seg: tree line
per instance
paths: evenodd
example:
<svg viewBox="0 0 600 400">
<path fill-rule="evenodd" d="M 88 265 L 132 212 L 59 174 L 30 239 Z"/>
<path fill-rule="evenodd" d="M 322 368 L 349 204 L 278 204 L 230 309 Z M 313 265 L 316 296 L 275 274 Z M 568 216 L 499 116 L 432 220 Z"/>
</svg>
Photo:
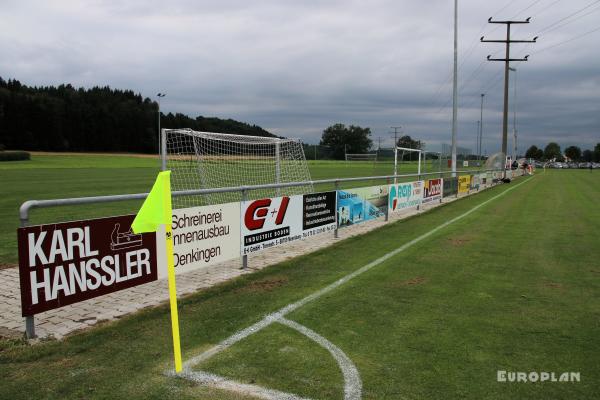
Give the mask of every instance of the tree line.
<svg viewBox="0 0 600 400">
<path fill-rule="evenodd" d="M 353 125 L 347 126 L 341 123 L 337 123 L 330 126 L 323 131 L 319 146 L 323 147 L 327 149 L 325 158 L 329 158 L 341 160 L 345 159 L 345 154 L 363 154 L 367 153 L 372 149 L 373 143 L 371 136 L 371 131 L 369 127 L 365 128 Z M 408 135 L 403 135 L 397 139 L 396 146 L 401 147 L 415 149 L 424 149 L 424 142 L 412 138 Z M 418 156 L 414 153 L 406 153 L 403 158 L 407 160 Z"/>
<path fill-rule="evenodd" d="M 570 146 L 566 148 L 563 153 L 559 144 L 554 142 L 549 142 L 543 150 L 534 145 L 531 146 L 526 152 L 525 157 L 540 160 L 550 160 L 563 161 L 565 156 L 573 161 L 596 162 L 600 162 L 600 143 L 596 144 L 594 148 L 583 150 L 577 146 Z"/>
<path fill-rule="evenodd" d="M 152 153 L 158 150 L 158 103 L 131 90 L 113 89 L 109 87 L 76 88 L 69 84 L 35 87 L 25 85 L 14 79 L 5 80 L 0 77 L 0 148 L 40 151 L 70 151 L 129 152 Z M 161 114 L 161 128 L 190 128 L 195 130 L 257 136 L 275 136 L 258 126 L 247 124 L 230 119 L 208 118 L 200 116 L 192 118 L 184 114 Z"/>
</svg>

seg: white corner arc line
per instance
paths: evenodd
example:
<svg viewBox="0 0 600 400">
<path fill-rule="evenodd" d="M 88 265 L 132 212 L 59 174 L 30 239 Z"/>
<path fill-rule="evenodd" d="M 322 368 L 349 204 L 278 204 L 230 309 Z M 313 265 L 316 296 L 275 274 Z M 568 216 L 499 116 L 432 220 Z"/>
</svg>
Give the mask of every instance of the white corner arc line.
<svg viewBox="0 0 600 400">
<path fill-rule="evenodd" d="M 344 379 L 344 400 L 360 400 L 362 391 L 362 382 L 358 371 L 355 365 L 343 351 L 325 338 L 308 328 L 294 321 L 281 317 L 278 322 L 291 328 L 301 333 L 326 349 L 338 363 Z"/>
<path fill-rule="evenodd" d="M 171 376 L 184 378 L 199 384 L 244 395 L 266 400 L 311 400 L 311 399 L 298 396 L 297 395 L 263 387 L 252 384 L 245 384 L 217 375 L 201 371 L 186 370 L 176 375 L 173 370 L 167 375 Z"/>
<path fill-rule="evenodd" d="M 289 313 L 322 296 L 378 265 L 386 261 L 392 257 L 434 234 L 448 226 L 464 218 L 486 205 L 531 180 L 531 177 L 522 182 L 509 188 L 472 208 L 464 213 L 445 222 L 425 233 L 382 256 L 334 282 L 296 302 L 290 304 L 277 311 L 266 316 L 261 320 L 254 324 L 234 334 L 208 350 L 186 361 L 183 366 L 184 371 L 178 374 L 171 370 L 166 372 L 168 375 L 188 378 L 196 373 L 190 369 L 201 362 L 205 361 L 236 343 L 249 336 L 282 319 Z M 222 380 L 225 378 L 217 377 Z"/>
</svg>

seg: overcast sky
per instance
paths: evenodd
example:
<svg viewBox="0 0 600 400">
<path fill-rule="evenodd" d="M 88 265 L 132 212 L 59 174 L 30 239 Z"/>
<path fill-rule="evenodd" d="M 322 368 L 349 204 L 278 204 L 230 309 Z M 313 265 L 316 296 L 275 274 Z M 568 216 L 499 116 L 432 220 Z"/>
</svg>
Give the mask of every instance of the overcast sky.
<svg viewBox="0 0 600 400">
<path fill-rule="evenodd" d="M 102 85 L 133 90 L 154 99 L 157 92 L 168 93 L 161 103 L 162 111 L 236 119 L 261 126 L 278 135 L 301 138 L 304 142 L 317 143 L 324 128 L 336 122 L 371 127 L 375 143 L 380 136 L 384 145 L 392 145 L 389 126 L 402 126 L 405 133 L 425 141 L 429 149 L 436 150 L 442 142 L 450 143 L 452 114 L 453 2 L 449 0 L 359 1 L 260 1 L 236 0 L 202 1 L 191 0 L 55 1 L 0 0 L 0 77 L 15 78 L 28 85 L 70 84 L 87 87 Z M 503 58 L 503 44 L 479 43 L 479 36 L 497 40 L 505 36 L 505 26 L 486 24 L 488 18 L 503 19 L 532 17 L 530 25 L 513 26 L 513 39 L 530 39 L 539 33 L 538 44 L 513 44 L 513 56 L 531 55 L 528 62 L 513 63 L 517 70 L 517 128 L 521 153 L 531 144 L 544 145 L 550 141 L 590 148 L 600 140 L 600 0 L 508 0 L 492 1 L 459 0 L 459 145 L 474 149 L 480 110 L 480 94 L 485 92 L 483 118 L 484 149 L 489 153 L 499 151 L 502 123 L 503 63 L 484 61 L 488 53 Z M 573 38 L 570 42 L 554 47 L 549 47 Z M 512 104 L 509 129 L 512 135 Z"/>
</svg>

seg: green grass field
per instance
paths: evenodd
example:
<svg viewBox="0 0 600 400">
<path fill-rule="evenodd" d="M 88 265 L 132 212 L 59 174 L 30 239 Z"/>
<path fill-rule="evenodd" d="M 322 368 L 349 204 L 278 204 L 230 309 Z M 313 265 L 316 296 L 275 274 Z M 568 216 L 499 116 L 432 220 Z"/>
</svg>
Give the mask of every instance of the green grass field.
<svg viewBox="0 0 600 400">
<path fill-rule="evenodd" d="M 468 399 L 592 399 L 600 393 L 600 272 L 598 240 L 600 236 L 600 174 L 578 171 L 551 171 L 494 188 L 323 249 L 200 292 L 179 301 L 184 361 L 193 357 L 283 307 L 313 293 L 450 220 L 489 200 L 486 204 L 344 284 L 288 314 L 286 318 L 306 326 L 339 347 L 356 366 L 362 381 L 362 399 L 420 399 L 425 398 Z M 0 341 L 0 398 L 173 399 L 245 399 L 250 397 L 197 385 L 184 379 L 164 376 L 165 369 L 173 368 L 168 308 L 166 304 L 64 339 L 30 346 L 17 341 Z M 343 381 L 338 365 L 328 352 L 293 329 L 274 323 L 193 368 L 243 382 L 319 399 L 343 399 Z M 518 371 L 581 372 L 580 383 L 497 383 L 497 370 Z M 490 200 L 506 190 L 512 190 L 501 197 Z M 144 178 L 151 181 L 152 171 Z"/>
<path fill-rule="evenodd" d="M 152 185 L 159 169 L 159 159 L 124 155 L 40 155 L 34 154 L 31 161 L 4 162 L 0 163 L 0 180 L 3 195 L 0 199 L 0 265 L 17 263 L 16 230 L 19 225 L 18 209 L 24 201 L 34 199 L 38 200 L 49 199 L 148 192 Z M 78 219 L 135 213 L 142 203 L 137 201 L 45 209 L 32 211 L 31 223 L 59 222 Z M 308 161 L 313 180 L 336 178 L 389 175 L 393 174 L 393 163 L 375 163 L 324 161 Z M 400 174 L 416 172 L 416 164 L 407 162 L 401 165 Z M 385 183 L 366 181 L 342 185 L 342 187 L 361 186 Z M 320 185 L 318 190 L 331 190 L 334 185 Z M 430 161 L 422 168 L 426 171 L 431 169 Z"/>
</svg>

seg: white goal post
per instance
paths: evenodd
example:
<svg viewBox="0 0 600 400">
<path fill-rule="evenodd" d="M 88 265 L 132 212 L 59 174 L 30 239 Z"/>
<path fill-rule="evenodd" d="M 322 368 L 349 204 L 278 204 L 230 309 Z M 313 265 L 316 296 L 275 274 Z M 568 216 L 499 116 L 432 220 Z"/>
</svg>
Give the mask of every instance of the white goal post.
<svg viewBox="0 0 600 400">
<path fill-rule="evenodd" d="M 418 175 L 422 174 L 421 173 L 421 158 L 422 150 L 418 149 L 407 148 L 401 147 L 396 146 L 394 149 L 394 175 L 398 175 L 398 151 L 401 150 L 404 154 L 405 150 L 407 152 L 417 152 L 418 154 Z M 394 178 L 394 183 L 396 183 L 396 178 Z"/>
<path fill-rule="evenodd" d="M 194 131 L 190 129 L 162 129 L 161 154 L 165 168 L 171 170 L 171 186 L 173 191 L 232 187 L 294 182 L 311 182 L 311 177 L 300 140 L 272 137 L 264 137 Z M 181 208 L 213 204 L 220 204 L 242 200 L 239 190 L 238 192 L 208 194 L 200 196 L 179 196 L 173 198 L 173 208 Z M 309 193 L 313 192 L 312 183 L 302 186 L 253 190 L 246 193 L 248 199 L 255 199 Z"/>
</svg>

